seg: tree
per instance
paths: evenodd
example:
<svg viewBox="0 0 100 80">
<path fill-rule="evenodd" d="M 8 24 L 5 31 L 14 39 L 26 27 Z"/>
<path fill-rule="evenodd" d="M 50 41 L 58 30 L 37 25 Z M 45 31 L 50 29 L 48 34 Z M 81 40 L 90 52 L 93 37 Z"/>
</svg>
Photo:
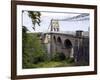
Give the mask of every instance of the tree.
<svg viewBox="0 0 100 80">
<path fill-rule="evenodd" d="M 26 33 L 25 37 L 24 35 L 23 44 L 23 68 L 34 68 L 35 67 L 37 63 L 45 61 L 46 57 L 46 51 L 44 50 L 40 40 L 39 39 L 38 34 L 36 33 L 32 34 L 34 33 Z"/>
<path fill-rule="evenodd" d="M 41 13 L 37 11 L 28 11 L 28 16 L 31 18 L 33 26 L 32 28 L 35 30 L 35 26 L 37 23 L 40 27 L 40 21 L 41 23 L 40 16 L 41 18 Z"/>
<path fill-rule="evenodd" d="M 22 62 L 23 68 L 26 66 L 29 60 L 29 56 L 26 52 L 26 44 L 25 44 L 27 40 L 27 33 L 25 33 L 29 30 L 24 26 L 22 26 L 22 54 L 23 58 L 22 56 Z"/>
<path fill-rule="evenodd" d="M 39 62 L 44 61 L 45 57 L 45 50 L 44 50 L 40 40 L 39 39 L 38 34 L 25 33 L 29 30 L 24 26 L 22 26 L 22 40 L 23 46 L 22 47 L 23 51 L 22 49 L 23 53 L 23 56 L 22 54 L 23 58 L 23 68 L 29 68 L 36 67 L 33 65 Z M 28 11 L 28 14 L 32 21 L 32 24 L 35 26 L 32 27 L 35 31 L 35 27 L 36 24 L 40 26 L 40 21 L 41 23 L 40 18 L 41 15 L 40 12 Z"/>
</svg>

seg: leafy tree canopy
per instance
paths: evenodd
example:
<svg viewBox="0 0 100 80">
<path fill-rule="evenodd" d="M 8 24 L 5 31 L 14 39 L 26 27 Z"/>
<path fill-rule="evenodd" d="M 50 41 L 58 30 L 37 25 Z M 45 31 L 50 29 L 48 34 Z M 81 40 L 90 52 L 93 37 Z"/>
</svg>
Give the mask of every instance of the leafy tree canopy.
<svg viewBox="0 0 100 80">
<path fill-rule="evenodd" d="M 41 23 L 40 16 L 41 18 L 41 13 L 37 11 L 28 11 L 28 16 L 31 18 L 33 26 L 32 28 L 35 30 L 35 26 L 37 23 L 40 27 L 40 21 Z"/>
</svg>

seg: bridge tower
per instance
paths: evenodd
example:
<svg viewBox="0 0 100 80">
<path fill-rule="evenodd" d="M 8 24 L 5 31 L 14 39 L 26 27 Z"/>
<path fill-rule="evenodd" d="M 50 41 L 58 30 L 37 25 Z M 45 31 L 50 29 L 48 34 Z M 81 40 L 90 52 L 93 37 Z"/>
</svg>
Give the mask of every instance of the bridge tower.
<svg viewBox="0 0 100 80">
<path fill-rule="evenodd" d="M 51 31 L 59 31 L 59 23 L 57 19 L 52 19 L 51 22 Z"/>
<path fill-rule="evenodd" d="M 57 19 L 52 19 L 50 25 L 50 31 L 58 32 L 59 30 L 59 23 Z M 50 37 L 50 53 L 52 54 L 49 55 L 52 60 L 53 53 L 53 51 L 54 45 L 53 47 L 54 42 L 53 44 L 53 37 L 51 32 Z"/>
</svg>

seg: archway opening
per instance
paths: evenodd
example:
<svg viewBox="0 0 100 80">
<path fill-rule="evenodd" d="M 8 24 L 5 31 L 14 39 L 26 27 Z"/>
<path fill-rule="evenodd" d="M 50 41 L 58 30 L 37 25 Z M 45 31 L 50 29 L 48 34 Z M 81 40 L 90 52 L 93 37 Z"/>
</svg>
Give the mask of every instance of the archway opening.
<svg viewBox="0 0 100 80">
<path fill-rule="evenodd" d="M 66 48 L 72 48 L 72 44 L 70 40 L 66 39 L 64 42 L 65 49 Z"/>
<path fill-rule="evenodd" d="M 54 35 L 53 39 L 56 44 L 56 37 Z"/>
<path fill-rule="evenodd" d="M 62 43 L 60 36 L 59 38 L 58 36 L 57 41 L 58 45 L 61 45 Z"/>
<path fill-rule="evenodd" d="M 73 48 L 72 44 L 70 40 L 66 39 L 64 42 L 65 50 L 66 48 L 66 53 L 68 56 L 69 57 L 73 58 Z"/>
</svg>

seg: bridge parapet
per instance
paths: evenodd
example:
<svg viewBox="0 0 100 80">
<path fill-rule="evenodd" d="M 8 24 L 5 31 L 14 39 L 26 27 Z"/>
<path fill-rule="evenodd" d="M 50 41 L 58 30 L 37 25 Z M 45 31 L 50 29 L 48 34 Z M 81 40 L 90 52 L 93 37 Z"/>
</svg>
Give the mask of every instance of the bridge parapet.
<svg viewBox="0 0 100 80">
<path fill-rule="evenodd" d="M 88 31 L 84 31 L 78 30 L 76 31 L 59 31 L 57 32 L 55 31 L 43 32 L 45 34 L 50 34 L 52 33 L 55 34 L 53 33 L 58 34 L 67 34 L 76 35 L 89 36 L 89 32 Z"/>
</svg>

